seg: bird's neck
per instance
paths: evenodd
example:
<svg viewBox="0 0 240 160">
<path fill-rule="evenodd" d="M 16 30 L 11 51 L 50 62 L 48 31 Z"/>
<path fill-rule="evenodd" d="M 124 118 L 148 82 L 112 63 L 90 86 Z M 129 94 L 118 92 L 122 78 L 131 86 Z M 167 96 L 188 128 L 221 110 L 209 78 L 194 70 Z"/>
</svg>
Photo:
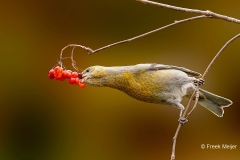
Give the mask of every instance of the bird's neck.
<svg viewBox="0 0 240 160">
<path fill-rule="evenodd" d="M 104 81 L 104 86 L 106 86 L 117 89 L 124 91 L 125 90 L 129 87 L 134 85 L 134 77 L 133 73 L 131 69 L 131 67 L 127 66 L 124 66 L 120 67 L 109 67 L 108 70 L 109 73 L 107 77 L 105 77 L 103 81 Z"/>
</svg>

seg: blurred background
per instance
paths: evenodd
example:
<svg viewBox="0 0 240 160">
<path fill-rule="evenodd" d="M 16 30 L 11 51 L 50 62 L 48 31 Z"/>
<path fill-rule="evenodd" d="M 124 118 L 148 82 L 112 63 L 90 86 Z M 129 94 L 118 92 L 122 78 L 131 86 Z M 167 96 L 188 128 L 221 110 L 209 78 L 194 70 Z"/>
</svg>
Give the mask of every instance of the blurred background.
<svg viewBox="0 0 240 160">
<path fill-rule="evenodd" d="M 144 103 L 131 98 L 120 91 L 108 88 L 98 88 L 87 86 L 83 89 L 69 85 L 67 81 L 63 82 L 47 79 L 48 71 L 57 63 L 61 49 L 68 44 L 74 43 L 84 45 L 96 49 L 111 43 L 132 37 L 168 24 L 174 21 L 194 16 L 196 14 L 184 13 L 143 4 L 134 0 L 104 0 L 100 1 L 66 0 L 56 1 L 52 0 L 34 1 L 0 1 L 1 18 L 0 33 L 0 65 L 1 70 L 0 89 L 0 160 L 7 160 L 101 160 L 149 160 L 170 159 L 173 138 L 178 122 L 179 110 L 168 106 Z M 134 41 L 107 49 L 90 56 L 83 50 L 76 48 L 75 53 L 75 59 L 79 68 L 84 69 L 92 65 L 114 66 L 131 65 L 142 63 L 159 63 L 185 67 L 198 72 L 203 73 L 210 61 L 223 45 L 231 38 L 239 33 L 239 25 L 221 20 L 211 19 L 202 19 L 174 26 Z M 177 160 L 196 159 L 238 160 L 240 156 L 240 114 L 239 85 L 240 77 L 238 73 L 240 54 L 240 39 L 238 39 L 225 50 L 207 74 L 203 88 L 214 93 L 230 99 L 234 102 L 232 106 L 225 109 L 224 118 L 219 118 L 199 105 L 189 118 L 189 122 L 181 129 L 177 142 L 176 155 Z M 160 2 L 178 6 L 212 11 L 234 17 L 239 19 L 239 0 L 219 1 L 192 1 L 163 0 Z M 236 150 L 219 150 L 201 149 L 201 144 L 229 144 L 238 145 Z M 70 60 L 65 60 L 64 64 L 73 71 Z M 72 49 L 68 49 L 64 52 L 64 56 L 69 56 Z"/>
</svg>

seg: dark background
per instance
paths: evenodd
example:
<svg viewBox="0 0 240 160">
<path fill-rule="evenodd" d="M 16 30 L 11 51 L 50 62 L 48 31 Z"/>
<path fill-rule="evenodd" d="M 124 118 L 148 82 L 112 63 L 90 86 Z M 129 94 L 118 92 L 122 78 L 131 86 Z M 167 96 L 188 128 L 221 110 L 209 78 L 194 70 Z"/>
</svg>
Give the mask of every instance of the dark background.
<svg viewBox="0 0 240 160">
<path fill-rule="evenodd" d="M 0 160 L 80 160 L 149 160 L 170 159 L 172 143 L 172 138 L 176 130 L 179 110 L 173 107 L 144 103 L 131 98 L 119 91 L 108 88 L 95 88 L 87 85 L 84 90 L 76 86 L 71 86 L 66 82 L 49 80 L 47 76 L 48 72 L 56 63 L 62 48 L 71 43 L 81 44 L 95 49 L 117 41 L 129 38 L 168 24 L 174 21 L 194 16 L 196 14 L 184 13 L 143 4 L 134 0 L 119 0 L 85 1 L 81 0 L 59 1 L 50 0 L 46 1 L 0 1 L 0 15 L 1 23 L 0 28 L 1 52 L 0 63 L 1 73 L 0 88 Z M 78 66 L 82 69 L 92 65 L 114 66 L 121 65 L 131 65 L 141 63 L 156 63 L 176 65 L 188 68 L 202 73 L 218 50 L 231 38 L 239 32 L 239 26 L 233 23 L 214 19 L 202 19 L 180 24 L 134 41 L 107 49 L 89 57 L 85 51 L 79 49 L 75 49 L 75 58 Z M 189 118 L 189 123 L 181 129 L 178 139 L 176 152 L 177 160 L 193 159 L 198 160 L 204 159 L 233 160 L 240 159 L 240 135 L 239 64 L 240 39 L 238 39 L 225 50 L 210 70 L 206 77 L 206 83 L 203 88 L 214 93 L 230 99 L 234 102 L 232 106 L 225 109 L 224 118 L 219 118 L 199 105 Z M 173 5 L 212 11 L 234 17 L 239 18 L 239 0 L 219 1 L 192 1 L 162 0 L 161 2 Z M 201 144 L 231 144 L 238 145 L 236 150 L 220 150 L 200 149 Z M 72 71 L 70 60 L 63 61 Z M 70 54 L 70 48 L 64 54 Z"/>
</svg>

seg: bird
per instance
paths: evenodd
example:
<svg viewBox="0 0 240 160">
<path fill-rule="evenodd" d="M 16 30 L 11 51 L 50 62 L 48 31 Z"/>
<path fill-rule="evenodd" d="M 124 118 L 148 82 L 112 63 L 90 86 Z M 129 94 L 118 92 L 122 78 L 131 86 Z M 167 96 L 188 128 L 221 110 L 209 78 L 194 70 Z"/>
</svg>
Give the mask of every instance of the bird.
<svg viewBox="0 0 240 160">
<path fill-rule="evenodd" d="M 81 82 L 85 83 L 91 86 L 98 87 L 108 87 L 119 90 L 125 93 L 131 97 L 144 102 L 158 104 L 168 105 L 173 106 L 180 109 L 180 119 L 182 116 L 182 114 L 185 108 L 181 103 L 182 99 L 185 97 L 190 97 L 197 88 L 196 86 L 200 85 L 204 83 L 203 79 L 199 78 L 201 74 L 197 72 L 181 67 L 170 65 L 159 64 L 153 63 L 147 63 L 145 64 L 139 64 L 127 66 L 112 66 L 108 67 L 102 66 L 91 66 L 83 70 Z M 228 99 L 214 94 L 200 88 L 199 89 L 199 97 L 198 104 L 199 104 L 207 109 L 217 116 L 222 117 L 224 113 L 224 107 L 229 107 L 233 102 Z"/>
</svg>

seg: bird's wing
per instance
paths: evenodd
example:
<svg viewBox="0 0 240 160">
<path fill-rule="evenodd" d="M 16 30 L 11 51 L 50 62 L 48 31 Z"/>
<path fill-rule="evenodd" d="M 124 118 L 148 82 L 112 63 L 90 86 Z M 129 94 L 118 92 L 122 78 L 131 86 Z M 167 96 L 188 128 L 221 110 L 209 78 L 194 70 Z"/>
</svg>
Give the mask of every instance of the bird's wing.
<svg viewBox="0 0 240 160">
<path fill-rule="evenodd" d="M 154 71 L 158 70 L 162 70 L 173 69 L 179 70 L 184 72 L 190 76 L 195 76 L 199 77 L 202 75 L 199 73 L 194 71 L 181 67 L 174 66 L 170 65 L 156 64 L 151 64 L 149 68 L 149 70 L 154 70 L 152 71 L 156 70 Z"/>
</svg>

